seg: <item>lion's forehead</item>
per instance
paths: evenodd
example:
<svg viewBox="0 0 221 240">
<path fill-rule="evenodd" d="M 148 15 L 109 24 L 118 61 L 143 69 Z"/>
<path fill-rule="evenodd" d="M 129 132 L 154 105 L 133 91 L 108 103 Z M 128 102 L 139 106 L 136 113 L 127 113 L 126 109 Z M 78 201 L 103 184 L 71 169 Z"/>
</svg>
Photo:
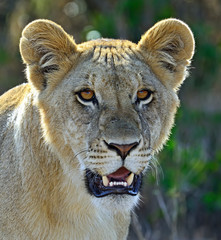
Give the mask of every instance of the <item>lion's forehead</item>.
<svg viewBox="0 0 221 240">
<path fill-rule="evenodd" d="M 95 40 L 84 43 L 79 45 L 79 50 L 84 56 L 86 55 L 90 56 L 90 60 L 96 64 L 101 65 L 107 69 L 111 69 L 119 66 L 122 67 L 130 67 L 135 66 L 140 62 L 144 63 L 145 61 L 141 53 L 137 48 L 137 45 L 127 40 L 102 39 L 97 39 L 99 40 Z"/>
<path fill-rule="evenodd" d="M 94 48 L 92 60 L 98 64 L 100 64 L 104 66 L 108 69 L 109 68 L 116 67 L 120 65 L 125 67 L 133 65 L 134 59 L 136 58 L 135 51 L 133 51 L 133 49 L 129 47 L 123 47 L 125 48 L 120 47 L 110 46 L 97 46 Z"/>
<path fill-rule="evenodd" d="M 137 88 L 141 87 L 145 85 L 154 85 L 152 84 L 155 80 L 155 77 L 147 64 L 142 58 L 140 54 L 133 45 L 129 44 L 125 46 L 115 44 L 109 45 L 111 44 L 102 45 L 96 44 L 98 45 L 91 46 L 87 52 L 87 56 L 84 55 L 83 61 L 79 61 L 78 65 L 71 73 L 73 81 L 76 85 L 87 85 L 92 86 L 96 88 L 105 88 L 126 89 Z"/>
</svg>

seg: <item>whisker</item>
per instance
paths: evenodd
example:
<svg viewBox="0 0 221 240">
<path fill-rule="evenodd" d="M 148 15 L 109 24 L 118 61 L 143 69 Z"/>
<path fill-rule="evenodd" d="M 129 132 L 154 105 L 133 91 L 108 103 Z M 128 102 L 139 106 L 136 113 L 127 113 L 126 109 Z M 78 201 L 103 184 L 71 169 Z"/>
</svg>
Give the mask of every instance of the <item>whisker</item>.
<svg viewBox="0 0 221 240">
<path fill-rule="evenodd" d="M 152 159 L 152 161 L 150 161 L 150 165 L 149 166 L 154 177 L 155 177 L 157 184 L 159 184 L 159 177 L 160 175 L 163 176 L 163 171 L 160 164 L 157 159 L 157 158 L 153 156 Z"/>
<path fill-rule="evenodd" d="M 86 149 L 87 148 L 83 149 L 78 152 L 74 155 L 74 159 L 75 158 L 79 155 L 83 153 L 87 153 L 89 151 Z"/>
</svg>

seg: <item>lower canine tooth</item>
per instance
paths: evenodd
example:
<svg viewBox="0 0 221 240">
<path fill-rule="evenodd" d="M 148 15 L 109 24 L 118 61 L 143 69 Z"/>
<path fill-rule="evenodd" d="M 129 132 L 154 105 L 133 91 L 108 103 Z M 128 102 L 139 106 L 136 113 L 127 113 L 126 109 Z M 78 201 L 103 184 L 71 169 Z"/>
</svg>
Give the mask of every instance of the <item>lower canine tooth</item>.
<svg viewBox="0 0 221 240">
<path fill-rule="evenodd" d="M 131 173 L 126 179 L 128 185 L 129 187 L 132 183 L 134 178 L 134 173 Z"/>
<path fill-rule="evenodd" d="M 108 186 L 109 182 L 108 178 L 106 176 L 102 176 L 103 185 L 106 186 Z"/>
</svg>

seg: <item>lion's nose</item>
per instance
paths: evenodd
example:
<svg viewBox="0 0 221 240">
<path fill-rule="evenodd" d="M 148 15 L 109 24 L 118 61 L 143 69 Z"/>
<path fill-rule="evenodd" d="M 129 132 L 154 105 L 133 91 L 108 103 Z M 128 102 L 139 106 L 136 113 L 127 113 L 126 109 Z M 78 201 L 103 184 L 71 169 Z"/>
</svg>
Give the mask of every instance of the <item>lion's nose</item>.
<svg viewBox="0 0 221 240">
<path fill-rule="evenodd" d="M 137 142 L 133 142 L 135 143 L 127 144 L 119 144 L 113 143 L 107 144 L 110 149 L 112 149 L 116 150 L 119 155 L 121 156 L 122 160 L 124 160 L 132 149 L 134 149 L 139 143 Z"/>
</svg>

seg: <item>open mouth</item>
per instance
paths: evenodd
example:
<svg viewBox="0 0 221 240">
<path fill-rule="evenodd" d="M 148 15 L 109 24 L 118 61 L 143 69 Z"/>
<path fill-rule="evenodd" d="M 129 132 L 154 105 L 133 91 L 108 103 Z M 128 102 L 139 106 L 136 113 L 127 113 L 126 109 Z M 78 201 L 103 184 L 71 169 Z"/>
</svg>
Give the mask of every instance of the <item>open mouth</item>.
<svg viewBox="0 0 221 240">
<path fill-rule="evenodd" d="M 117 171 L 106 176 L 102 176 L 93 172 L 88 169 L 86 171 L 86 180 L 87 186 L 89 190 L 94 196 L 98 197 L 102 197 L 106 196 L 110 194 L 128 194 L 133 196 L 137 195 L 141 186 L 142 178 L 142 174 L 137 175 L 131 172 L 124 167 L 120 167 Z"/>
</svg>

